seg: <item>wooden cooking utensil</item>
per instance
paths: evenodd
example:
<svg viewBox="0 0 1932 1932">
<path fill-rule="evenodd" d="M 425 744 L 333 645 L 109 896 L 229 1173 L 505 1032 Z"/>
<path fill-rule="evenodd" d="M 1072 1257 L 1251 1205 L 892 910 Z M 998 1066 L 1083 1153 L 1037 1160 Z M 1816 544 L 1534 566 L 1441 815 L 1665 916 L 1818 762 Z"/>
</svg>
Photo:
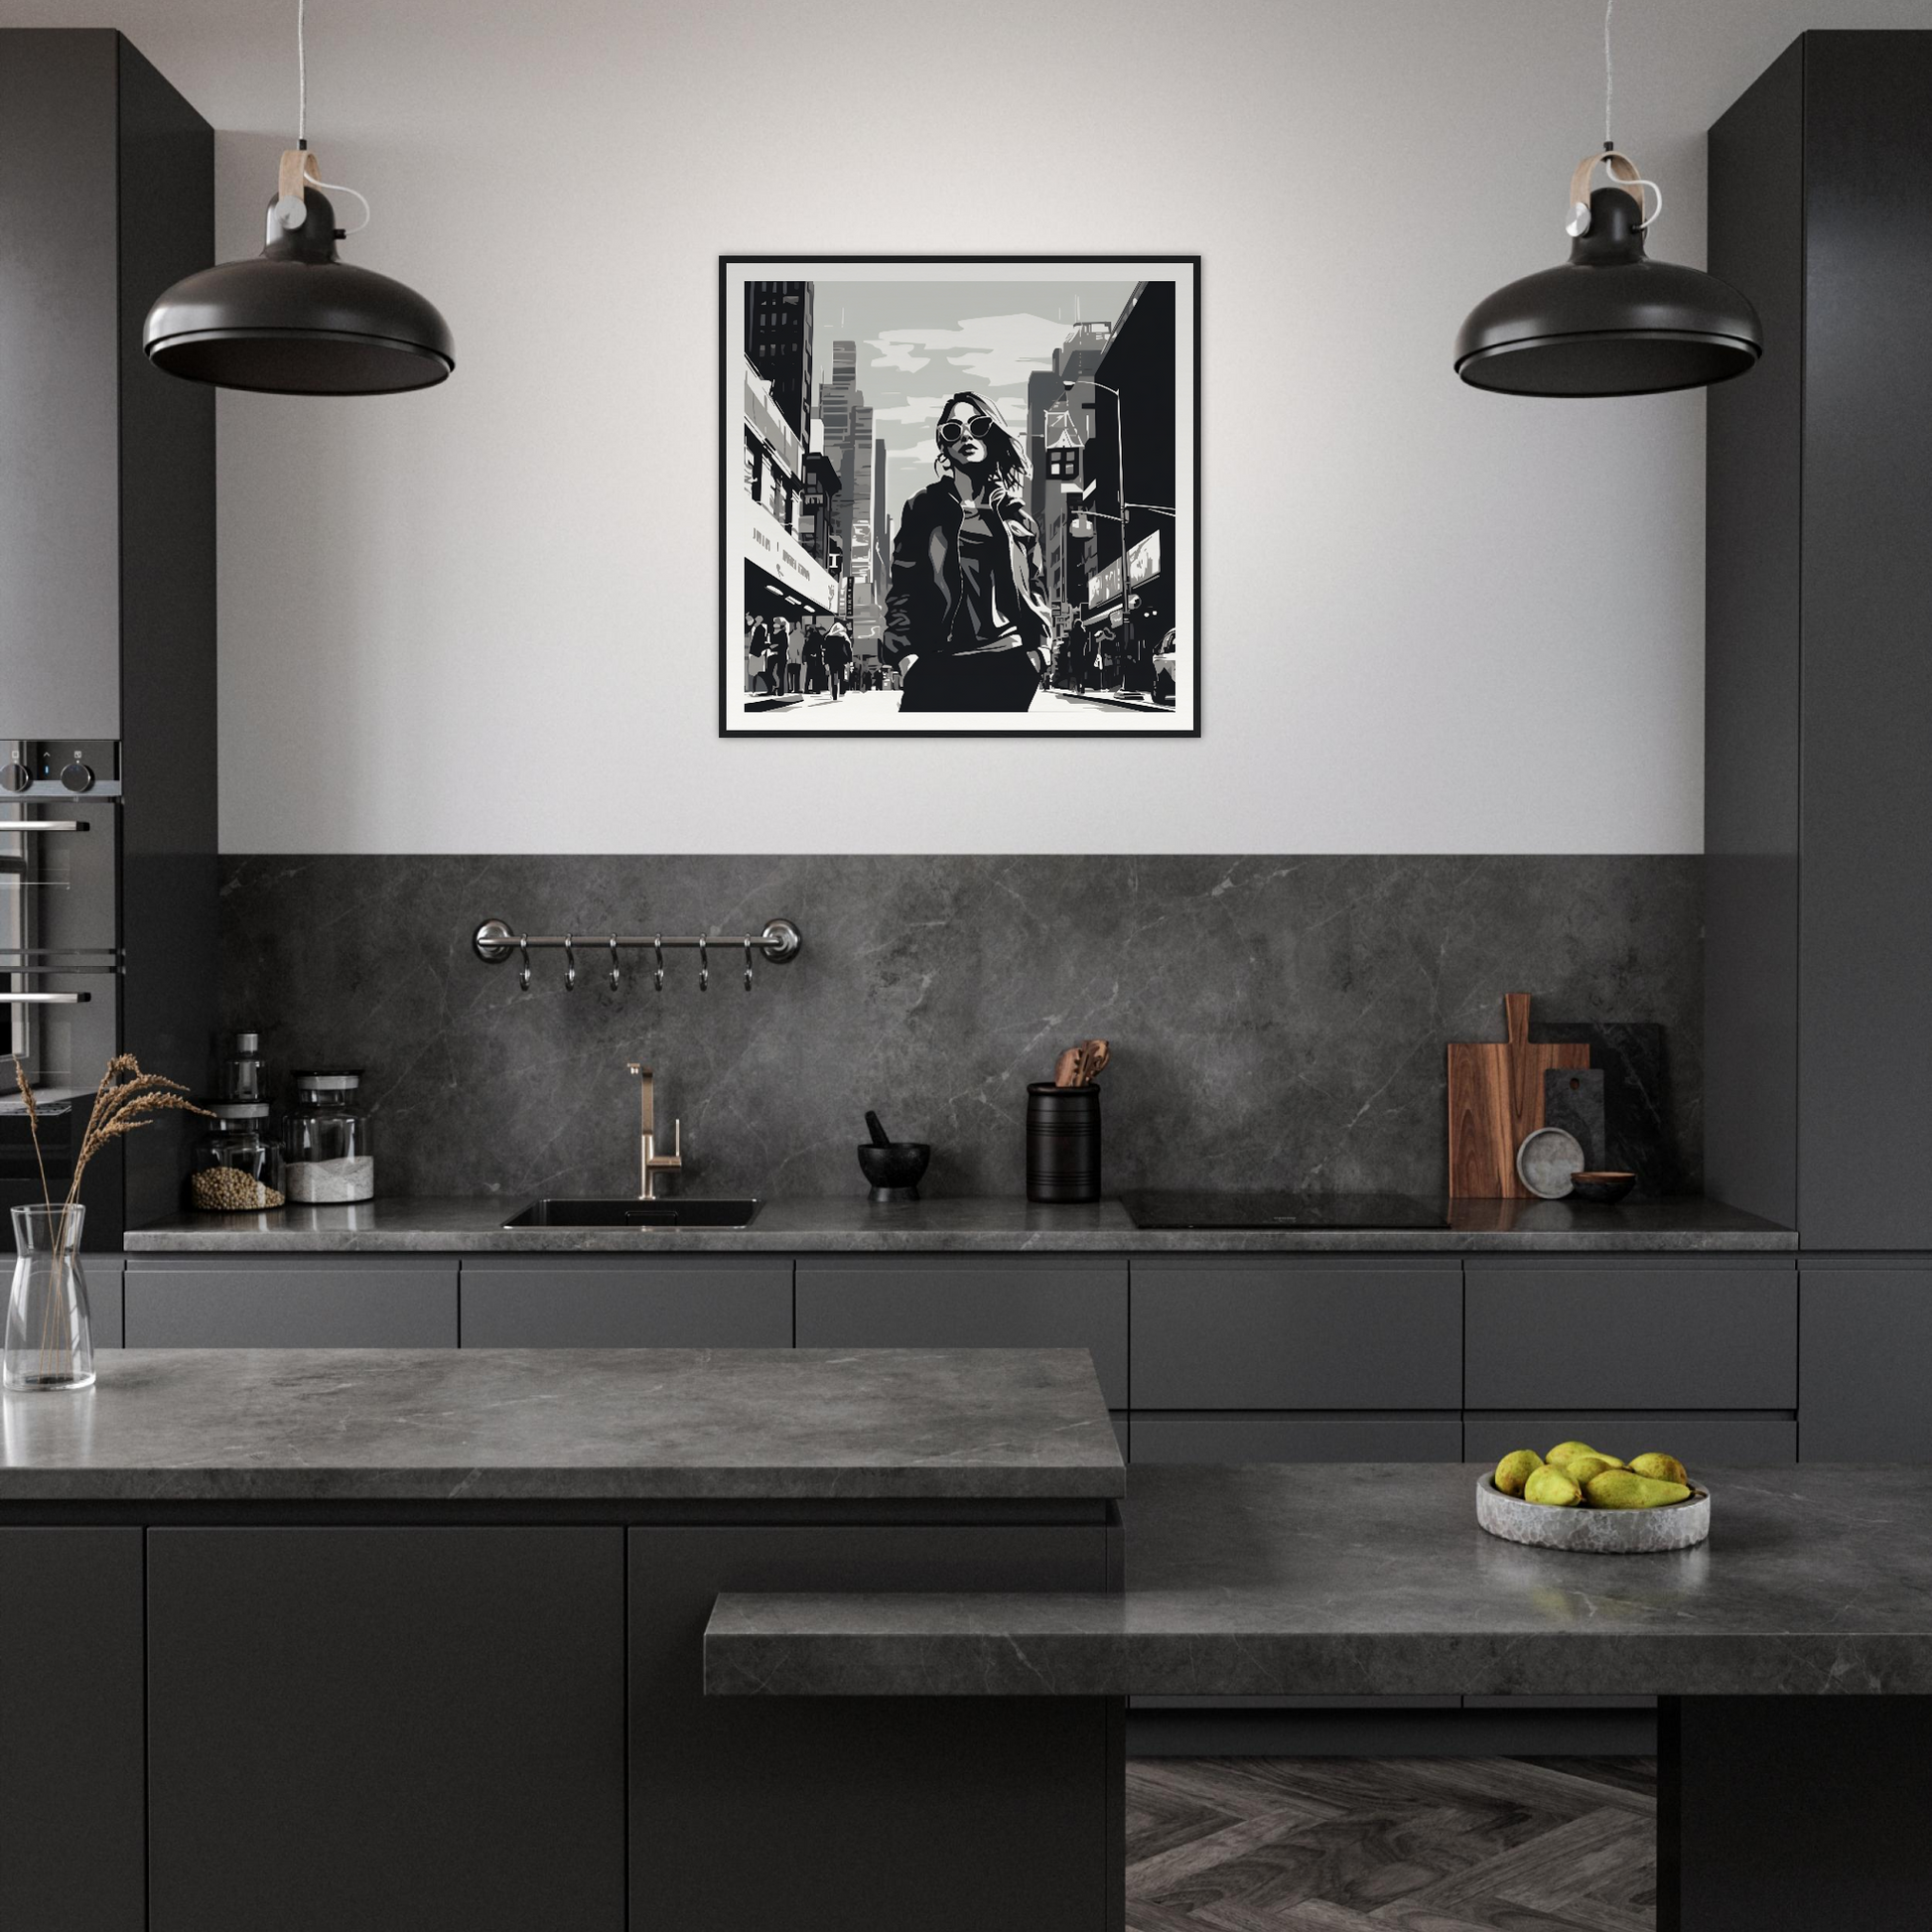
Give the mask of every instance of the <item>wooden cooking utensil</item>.
<svg viewBox="0 0 1932 1932">
<path fill-rule="evenodd" d="M 1524 993 L 1505 994 L 1507 1039 L 1503 1042 L 1449 1043 L 1448 1050 L 1449 1198 L 1532 1198 L 1515 1172 L 1515 1154 L 1526 1136 L 1544 1125 L 1544 1073 L 1551 1069 L 1588 1067 L 1588 1046 L 1583 1043 L 1531 1043 L 1528 1038 L 1531 995 Z"/>
<path fill-rule="evenodd" d="M 1110 1043 L 1103 1039 L 1089 1040 L 1090 1058 L 1086 1071 L 1086 1079 L 1095 1080 L 1110 1062 Z"/>
<path fill-rule="evenodd" d="M 1075 1084 L 1080 1049 L 1069 1047 L 1061 1052 L 1056 1059 L 1053 1084 L 1057 1087 L 1064 1087 Z"/>
</svg>

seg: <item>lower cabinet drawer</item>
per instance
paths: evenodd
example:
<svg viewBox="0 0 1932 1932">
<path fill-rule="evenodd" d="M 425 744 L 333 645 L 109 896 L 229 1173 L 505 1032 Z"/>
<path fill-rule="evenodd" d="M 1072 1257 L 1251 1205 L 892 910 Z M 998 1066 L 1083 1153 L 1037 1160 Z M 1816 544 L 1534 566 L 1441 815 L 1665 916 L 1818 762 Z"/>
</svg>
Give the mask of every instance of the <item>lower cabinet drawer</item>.
<svg viewBox="0 0 1932 1932">
<path fill-rule="evenodd" d="M 305 1257 L 256 1256 L 186 1260 L 130 1258 L 124 1280 L 124 1336 L 127 1347 L 455 1347 L 458 1342 L 458 1264 L 455 1258 L 361 1257 L 337 1265 L 321 1265 Z"/>
<path fill-rule="evenodd" d="M 1165 1411 L 1449 1410 L 1463 1405 L 1461 1269 L 1454 1260 L 1418 1258 L 1413 1265 L 1268 1257 L 1137 1258 L 1133 1267 L 1134 1407 Z"/>
<path fill-rule="evenodd" d="M 564 1257 L 466 1259 L 461 1278 L 461 1340 L 464 1347 L 790 1347 L 792 1343 L 792 1265 L 789 1259 L 719 1257 Z"/>
<path fill-rule="evenodd" d="M 1090 1352 L 1109 1409 L 1128 1408 L 1128 1267 L 1122 1260 L 1029 1257 L 963 1260 L 922 1258 L 837 1261 L 800 1258 L 795 1275 L 796 1342 L 799 1347 L 904 1347 L 1084 1348 Z"/>
<path fill-rule="evenodd" d="M 1932 1454 L 1932 1268 L 1893 1260 L 1805 1264 L 1801 1279 L 1803 1332 L 1801 1413 L 1805 1460 L 1927 1461 Z"/>
<path fill-rule="evenodd" d="M 1137 1414 L 1132 1418 L 1132 1460 L 1141 1463 L 1209 1463 L 1382 1461 L 1459 1461 L 1462 1457 L 1462 1428 L 1459 1416 L 1318 1416 L 1214 1414 Z"/>
<path fill-rule="evenodd" d="M 82 1252 L 81 1264 L 87 1290 L 92 1340 L 96 1349 L 121 1347 L 123 1343 L 123 1290 L 124 1260 L 118 1256 L 91 1255 Z"/>
<path fill-rule="evenodd" d="M 1529 1448 L 1541 1454 L 1561 1441 L 1578 1439 L 1624 1459 L 1654 1449 L 1677 1455 L 1696 1473 L 1700 1464 L 1788 1464 L 1797 1460 L 1797 1422 L 1792 1414 L 1741 1415 L 1733 1413 L 1565 1411 L 1548 1412 L 1468 1413 L 1464 1420 L 1464 1455 L 1468 1461 L 1492 1463 L 1515 1449 Z"/>
<path fill-rule="evenodd" d="M 1797 1405 L 1797 1274 L 1794 1266 L 1719 1260 L 1670 1264 L 1637 1259 L 1470 1259 L 1465 1270 L 1465 1406 L 1469 1408 L 1714 1411 L 1791 1409 Z"/>
</svg>

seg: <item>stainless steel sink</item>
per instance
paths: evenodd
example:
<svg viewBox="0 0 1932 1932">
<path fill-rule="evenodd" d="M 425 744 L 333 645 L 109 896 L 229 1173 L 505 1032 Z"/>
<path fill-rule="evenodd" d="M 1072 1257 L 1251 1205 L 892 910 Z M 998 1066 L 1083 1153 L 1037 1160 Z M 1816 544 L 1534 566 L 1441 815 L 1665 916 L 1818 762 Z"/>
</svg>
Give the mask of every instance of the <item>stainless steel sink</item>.
<svg viewBox="0 0 1932 1932">
<path fill-rule="evenodd" d="M 505 1228 L 553 1227 L 558 1228 L 741 1228 L 750 1224 L 761 1206 L 758 1199 L 641 1199 L 633 1198 L 544 1198 L 535 1201 L 502 1224 Z"/>
</svg>

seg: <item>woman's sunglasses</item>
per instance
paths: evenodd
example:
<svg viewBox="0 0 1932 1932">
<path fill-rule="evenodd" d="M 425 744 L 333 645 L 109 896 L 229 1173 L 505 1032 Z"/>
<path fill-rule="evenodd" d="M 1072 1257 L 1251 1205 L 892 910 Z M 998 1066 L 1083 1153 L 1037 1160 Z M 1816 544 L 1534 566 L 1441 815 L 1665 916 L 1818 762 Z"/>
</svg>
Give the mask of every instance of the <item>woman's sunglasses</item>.
<svg viewBox="0 0 1932 1932">
<path fill-rule="evenodd" d="M 957 419 L 949 419 L 939 424 L 936 439 L 943 445 L 949 446 L 967 436 L 983 442 L 993 427 L 993 419 L 985 414 L 974 414 L 962 422 Z"/>
</svg>

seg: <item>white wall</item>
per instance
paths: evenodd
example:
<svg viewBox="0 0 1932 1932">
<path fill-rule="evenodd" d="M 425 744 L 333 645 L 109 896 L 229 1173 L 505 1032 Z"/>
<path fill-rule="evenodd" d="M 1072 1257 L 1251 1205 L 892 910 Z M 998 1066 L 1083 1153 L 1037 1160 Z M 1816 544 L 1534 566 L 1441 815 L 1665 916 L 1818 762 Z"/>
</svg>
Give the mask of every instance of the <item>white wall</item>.
<svg viewBox="0 0 1932 1932">
<path fill-rule="evenodd" d="M 1701 846 L 1702 401 L 1697 396 L 1563 404 L 1480 396 L 1452 378 L 1449 349 L 1463 312 L 1495 284 L 1560 260 L 1565 178 L 1602 133 L 1598 0 L 1135 0 L 1119 5 L 583 0 L 311 0 L 311 133 L 327 176 L 364 189 L 376 222 L 350 256 L 421 287 L 453 322 L 458 373 L 427 395 L 342 402 L 224 395 L 220 403 L 222 833 L 227 851 L 747 851 L 1673 852 Z M 719 252 L 1200 252 L 1204 257 L 1204 738 L 1180 743 L 722 743 L 716 736 L 717 256 Z M 1702 131 L 1804 26 L 1932 26 L 1930 0 L 1623 0 L 1617 11 L 1617 137 L 1667 189 L 1657 253 L 1703 261 Z M 107 12 L 218 127 L 221 252 L 251 253 L 293 113 L 293 0 L 120 0 Z M 3 23 L 102 25 L 101 0 L 4 0 Z M 960 141 L 957 116 L 977 101 L 983 152 Z"/>
</svg>

